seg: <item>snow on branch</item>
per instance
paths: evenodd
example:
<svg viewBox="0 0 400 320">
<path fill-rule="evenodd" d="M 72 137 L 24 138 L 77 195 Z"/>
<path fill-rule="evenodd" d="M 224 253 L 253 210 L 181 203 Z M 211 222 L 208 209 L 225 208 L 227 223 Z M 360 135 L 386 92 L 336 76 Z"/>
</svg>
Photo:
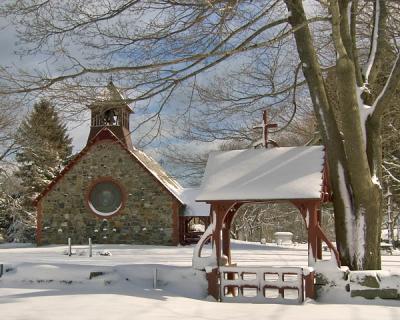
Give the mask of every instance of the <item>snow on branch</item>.
<svg viewBox="0 0 400 320">
<path fill-rule="evenodd" d="M 392 97 L 397 87 L 400 82 L 400 53 L 399 53 L 394 64 L 384 87 L 376 99 L 372 106 L 366 105 L 361 97 L 364 92 L 369 92 L 369 88 L 365 85 L 362 87 L 356 87 L 360 118 L 362 131 L 363 131 L 364 142 L 366 142 L 366 122 L 369 117 L 376 115 L 381 115 L 385 107 L 389 104 Z"/>
<path fill-rule="evenodd" d="M 371 44 L 371 49 L 367 64 L 364 71 L 365 83 L 368 83 L 368 80 L 370 72 L 374 63 L 377 50 L 378 37 L 379 31 L 380 8 L 380 5 L 379 0 L 375 0 L 375 18 L 373 32 Z"/>
<path fill-rule="evenodd" d="M 396 163 L 387 161 L 383 161 L 383 163 L 397 168 L 400 168 L 400 165 Z"/>
<path fill-rule="evenodd" d="M 352 2 L 354 1 L 349 1 L 347 7 L 347 17 L 349 33 L 351 33 L 351 11 L 353 3 Z"/>
<path fill-rule="evenodd" d="M 373 104 L 371 110 L 374 113 L 382 113 L 383 109 L 390 101 L 400 81 L 400 53 L 398 53 L 396 60 L 393 66 L 390 74 L 383 89 Z"/>
<path fill-rule="evenodd" d="M 369 89 L 368 88 L 364 86 L 362 87 L 356 87 L 357 98 L 359 109 L 360 120 L 363 137 L 365 143 L 367 141 L 366 130 L 366 121 L 373 111 L 373 109 L 369 106 L 365 104 L 361 96 L 364 91 Z M 366 144 L 365 144 L 365 148 L 366 146 Z"/>
<path fill-rule="evenodd" d="M 390 177 L 390 178 L 394 180 L 395 182 L 400 183 L 400 180 L 398 179 L 394 176 L 393 175 L 386 167 L 382 165 L 382 167 L 385 171 Z"/>
</svg>

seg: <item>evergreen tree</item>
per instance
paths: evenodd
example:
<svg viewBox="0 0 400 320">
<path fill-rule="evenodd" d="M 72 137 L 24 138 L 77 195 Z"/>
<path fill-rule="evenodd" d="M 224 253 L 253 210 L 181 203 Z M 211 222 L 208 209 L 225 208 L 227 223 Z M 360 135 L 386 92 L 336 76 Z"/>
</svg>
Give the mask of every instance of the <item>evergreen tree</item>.
<svg viewBox="0 0 400 320">
<path fill-rule="evenodd" d="M 1 190 L 0 197 L 0 233 L 2 238 L 8 241 L 17 242 L 34 242 L 34 234 L 36 218 L 36 215 L 32 208 L 24 206 L 24 199 L 20 193 L 14 193 L 10 194 Z"/>
<path fill-rule="evenodd" d="M 60 119 L 54 107 L 47 100 L 41 100 L 39 103 L 35 104 L 33 110 L 30 114 L 22 123 L 18 131 L 17 138 L 17 142 L 21 146 L 21 150 L 17 153 L 16 158 L 19 168 L 16 174 L 22 181 L 22 184 L 26 189 L 28 197 L 32 199 L 38 195 L 53 179 L 60 171 L 64 163 L 71 155 L 72 150 L 71 139 L 68 135 L 66 126 Z"/>
<path fill-rule="evenodd" d="M 23 206 L 23 190 L 19 180 L 8 170 L 0 170 L 0 241 L 4 240 L 18 242 L 34 241 L 33 237 L 35 225 L 35 212 L 32 210 Z"/>
<path fill-rule="evenodd" d="M 62 167 L 71 155 L 72 149 L 72 139 L 68 136 L 66 125 L 61 120 L 54 107 L 49 101 L 43 100 L 35 104 L 32 111 L 22 123 L 18 130 L 16 139 L 20 148 L 16 155 L 16 159 L 18 166 L 15 176 L 19 178 L 23 192 L 17 197 L 8 199 L 10 200 L 8 213 L 12 218 L 7 232 L 8 240 L 13 241 L 32 241 L 36 218 L 35 209 L 31 204 L 34 199 L 56 176 L 61 171 Z"/>
</svg>

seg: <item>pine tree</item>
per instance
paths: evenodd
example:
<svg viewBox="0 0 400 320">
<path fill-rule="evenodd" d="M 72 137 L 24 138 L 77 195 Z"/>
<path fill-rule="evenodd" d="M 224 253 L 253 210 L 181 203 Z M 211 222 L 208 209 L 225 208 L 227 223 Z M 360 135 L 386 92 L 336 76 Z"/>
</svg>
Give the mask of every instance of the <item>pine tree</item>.
<svg viewBox="0 0 400 320">
<path fill-rule="evenodd" d="M 66 160 L 71 156 L 72 148 L 71 139 L 68 135 L 66 126 L 60 119 L 54 107 L 45 99 L 34 105 L 33 110 L 27 118 L 22 123 L 18 131 L 17 142 L 21 146 L 21 150 L 17 153 L 16 158 L 19 168 L 16 174 L 22 181 L 22 185 L 27 188 L 27 192 L 32 199 L 40 193 L 49 182 L 58 174 Z"/>
<path fill-rule="evenodd" d="M 34 242 L 34 237 L 35 223 L 36 219 L 35 214 L 31 207 L 24 206 L 24 200 L 20 193 L 15 193 L 12 194 L 1 192 L 0 207 L 0 231 L 2 234 L 2 238 L 4 238 L 8 241 L 17 242 Z"/>
<path fill-rule="evenodd" d="M 12 199 L 12 209 L 10 213 L 12 217 L 12 222 L 9 227 L 7 234 L 10 241 L 32 241 L 35 222 L 35 208 L 31 205 L 34 199 L 56 176 L 61 171 L 62 167 L 71 155 L 72 149 L 72 139 L 68 136 L 66 125 L 61 120 L 53 105 L 48 101 L 42 100 L 35 104 L 32 111 L 22 123 L 18 130 L 16 139 L 20 149 L 16 155 L 16 160 L 18 165 L 18 169 L 15 174 L 20 180 L 23 191 L 21 195 L 18 199 Z"/>
<path fill-rule="evenodd" d="M 23 190 L 17 178 L 13 175 L 11 170 L 6 170 L 2 169 L 0 172 L 0 241 L 4 240 L 18 242 L 22 242 L 33 241 L 35 217 L 34 211 L 23 206 Z"/>
</svg>

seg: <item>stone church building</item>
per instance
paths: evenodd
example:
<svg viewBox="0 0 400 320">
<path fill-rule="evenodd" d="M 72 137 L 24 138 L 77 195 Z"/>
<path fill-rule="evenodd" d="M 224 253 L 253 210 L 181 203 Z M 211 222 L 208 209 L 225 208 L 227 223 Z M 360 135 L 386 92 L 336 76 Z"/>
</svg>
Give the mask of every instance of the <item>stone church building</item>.
<svg viewBox="0 0 400 320">
<path fill-rule="evenodd" d="M 55 244 L 65 244 L 70 237 L 73 244 L 86 244 L 91 237 L 94 243 L 123 243 L 171 245 L 184 244 L 189 233 L 189 222 L 198 218 L 208 224 L 209 210 L 208 205 L 195 204 L 196 190 L 182 188 L 179 183 L 168 175 L 155 160 L 133 146 L 130 136 L 129 117 L 132 111 L 128 104 L 132 101 L 125 98 L 111 81 L 101 96 L 89 106 L 91 113 L 91 125 L 87 144 L 84 149 L 71 160 L 61 172 L 36 199 L 37 219 L 36 240 L 38 245 Z"/>
</svg>

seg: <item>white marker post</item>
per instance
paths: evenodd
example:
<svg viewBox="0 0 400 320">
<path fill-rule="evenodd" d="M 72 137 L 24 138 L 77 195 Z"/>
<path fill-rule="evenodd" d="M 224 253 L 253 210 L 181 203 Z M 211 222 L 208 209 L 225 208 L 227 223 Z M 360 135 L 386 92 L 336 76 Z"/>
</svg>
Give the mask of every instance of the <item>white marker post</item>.
<svg viewBox="0 0 400 320">
<path fill-rule="evenodd" d="M 91 238 L 87 239 L 89 240 L 89 257 L 92 257 L 92 239 Z"/>
<path fill-rule="evenodd" d="M 71 238 L 68 238 L 68 255 L 71 256 L 72 256 L 72 249 L 71 242 Z"/>
<path fill-rule="evenodd" d="M 153 269 L 153 288 L 156 289 L 157 287 L 157 268 Z"/>
</svg>

